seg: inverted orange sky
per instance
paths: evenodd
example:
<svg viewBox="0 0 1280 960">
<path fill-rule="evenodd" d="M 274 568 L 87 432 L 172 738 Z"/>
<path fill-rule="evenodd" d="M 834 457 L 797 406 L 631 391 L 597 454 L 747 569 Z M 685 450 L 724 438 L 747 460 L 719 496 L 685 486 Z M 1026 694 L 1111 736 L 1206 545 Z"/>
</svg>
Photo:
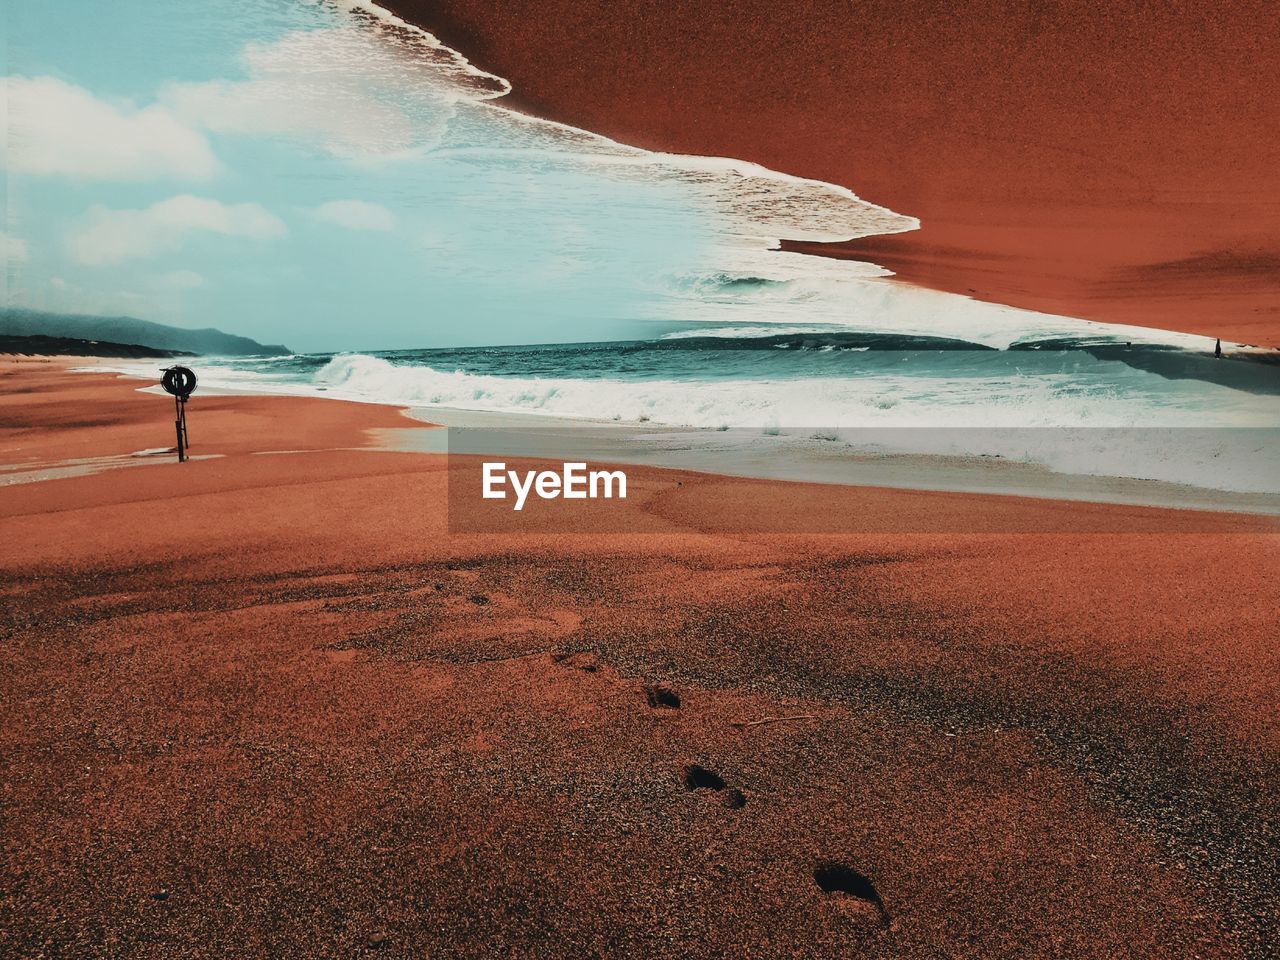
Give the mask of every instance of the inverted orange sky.
<svg viewBox="0 0 1280 960">
<path fill-rule="evenodd" d="M 913 282 L 1000 302 L 1093 319 L 1165 327 L 1266 346 L 1280 346 L 1280 5 L 1257 2 L 1071 3 L 850 0 L 683 2 L 622 0 L 391 0 L 389 6 L 516 86 L 510 105 L 652 149 L 745 158 L 783 171 L 846 185 L 863 197 L 924 221 L 920 232 L 822 248 L 826 253 L 875 260 Z"/>
</svg>

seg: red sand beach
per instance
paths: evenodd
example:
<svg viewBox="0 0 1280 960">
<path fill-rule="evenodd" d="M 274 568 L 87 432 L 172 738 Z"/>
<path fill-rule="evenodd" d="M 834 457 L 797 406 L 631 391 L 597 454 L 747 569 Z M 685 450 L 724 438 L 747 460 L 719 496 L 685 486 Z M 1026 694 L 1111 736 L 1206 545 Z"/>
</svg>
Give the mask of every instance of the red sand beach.
<svg viewBox="0 0 1280 960">
<path fill-rule="evenodd" d="M 190 409 L 194 453 L 208 457 L 7 486 L 0 500 L 0 818 L 0 954 L 8 956 L 407 955 L 1098 956 L 1264 956 L 1277 937 L 1280 655 L 1275 521 L 1238 515 L 1215 534 L 1182 534 L 1183 514 L 1157 511 L 1145 534 L 761 536 L 699 534 L 698 517 L 729 504 L 812 501 L 815 509 L 1006 509 L 1039 511 L 1050 528 L 1060 512 L 1130 508 L 731 480 L 636 469 L 636 523 L 666 530 L 642 536 L 448 535 L 444 522 L 445 458 L 365 449 L 367 428 L 406 425 L 394 409 L 320 400 L 198 396 Z M 168 398 L 136 393 L 136 382 L 7 360 L 0 369 L 0 465 L 113 456 L 163 444 L 171 428 Z"/>
<path fill-rule="evenodd" d="M 643 0 L 529 0 L 498 5 L 471 0 L 391 0 L 388 6 L 515 85 L 511 105 L 654 150 L 735 157 L 849 187 L 867 199 L 923 220 L 920 232 L 821 248 L 821 252 L 879 262 L 910 282 L 1012 305 L 1097 320 L 1160 327 L 1264 346 L 1280 346 L 1280 253 L 1273 228 L 1280 198 L 1280 8 L 1258 0 L 1205 4 L 1058 6 L 985 0 L 929 3 L 742 0 L 712 5 L 657 4 Z"/>
</svg>

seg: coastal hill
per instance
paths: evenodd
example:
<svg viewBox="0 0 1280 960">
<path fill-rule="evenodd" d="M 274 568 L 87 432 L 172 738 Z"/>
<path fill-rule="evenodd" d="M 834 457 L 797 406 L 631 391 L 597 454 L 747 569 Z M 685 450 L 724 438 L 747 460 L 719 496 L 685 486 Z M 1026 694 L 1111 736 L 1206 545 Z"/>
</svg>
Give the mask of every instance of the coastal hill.
<svg viewBox="0 0 1280 960">
<path fill-rule="evenodd" d="M 13 336 L 0 334 L 0 354 L 10 354 L 34 356 L 68 356 L 124 358 L 168 358 L 195 355 L 186 351 L 166 350 L 135 344 L 129 344 L 79 338 L 46 336 L 41 334 Z"/>
<path fill-rule="evenodd" d="M 167 354 L 179 353 L 228 356 L 285 355 L 292 352 L 286 346 L 277 344 L 265 345 L 246 337 L 226 333 L 215 328 L 187 329 L 125 316 L 112 317 L 53 313 L 17 308 L 0 309 L 0 337 L 28 337 L 40 335 L 50 337 L 105 342 L 118 345 L 142 345 Z"/>
</svg>

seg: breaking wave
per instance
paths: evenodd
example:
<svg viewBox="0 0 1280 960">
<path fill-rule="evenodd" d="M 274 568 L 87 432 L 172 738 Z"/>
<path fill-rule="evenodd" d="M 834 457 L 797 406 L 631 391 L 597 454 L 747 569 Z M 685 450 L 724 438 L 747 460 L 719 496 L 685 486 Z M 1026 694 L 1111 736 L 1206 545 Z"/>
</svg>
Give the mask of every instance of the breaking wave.
<svg viewBox="0 0 1280 960">
<path fill-rule="evenodd" d="M 591 377 L 583 376 L 509 376 L 441 369 L 358 354 L 336 355 L 314 374 L 312 385 L 330 395 L 384 403 L 533 414 L 589 420 L 649 421 L 676 426 L 723 428 L 755 428 L 811 424 L 835 428 L 985 426 L 1024 427 L 1131 427 L 1136 407 L 1142 409 L 1146 426 L 1258 426 L 1255 397 L 1203 384 L 1185 391 L 1157 377 L 1109 364 L 1106 376 L 1082 377 L 1073 370 L 1022 377 L 1004 364 L 979 375 L 956 376 L 957 366 L 972 367 L 972 357 L 957 358 L 956 366 L 940 365 L 931 373 L 916 368 L 898 371 L 900 353 L 859 377 L 727 377 L 720 379 Z M 989 353 L 997 361 L 1010 355 Z M 1126 380 L 1122 390 L 1115 377 Z"/>
</svg>

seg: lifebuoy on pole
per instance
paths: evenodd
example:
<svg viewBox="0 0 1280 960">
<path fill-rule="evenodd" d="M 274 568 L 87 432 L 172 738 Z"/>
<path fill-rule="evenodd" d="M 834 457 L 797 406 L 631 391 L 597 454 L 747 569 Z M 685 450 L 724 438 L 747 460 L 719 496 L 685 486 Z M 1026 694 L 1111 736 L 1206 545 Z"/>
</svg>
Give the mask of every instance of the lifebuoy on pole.
<svg viewBox="0 0 1280 960">
<path fill-rule="evenodd" d="M 190 446 L 185 409 L 186 402 L 197 387 L 197 378 L 195 373 L 187 367 L 176 365 L 163 370 L 161 384 L 163 389 L 175 397 L 175 414 L 176 448 L 179 462 L 184 462 L 186 458 L 186 449 Z"/>
<path fill-rule="evenodd" d="M 190 368 L 178 365 L 164 369 L 161 384 L 166 392 L 185 401 L 195 391 L 197 384 L 197 376 Z"/>
</svg>

